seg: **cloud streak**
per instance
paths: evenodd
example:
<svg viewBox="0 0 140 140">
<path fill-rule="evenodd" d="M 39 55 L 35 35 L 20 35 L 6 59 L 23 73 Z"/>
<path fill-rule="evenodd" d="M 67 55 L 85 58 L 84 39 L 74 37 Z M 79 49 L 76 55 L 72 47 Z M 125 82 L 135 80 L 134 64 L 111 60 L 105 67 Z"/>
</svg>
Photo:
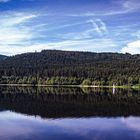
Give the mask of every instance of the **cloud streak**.
<svg viewBox="0 0 140 140">
<path fill-rule="evenodd" d="M 0 45 L 0 50 L 3 50 L 3 54 L 7 54 L 12 55 L 23 53 L 29 52 L 33 52 L 37 51 L 39 52 L 44 49 L 51 49 L 66 50 L 70 51 L 71 50 L 80 51 L 78 50 L 85 51 L 92 51 L 90 50 L 97 52 L 108 52 L 117 51 L 117 45 L 112 40 L 108 39 L 89 39 L 87 40 L 68 40 L 59 42 L 55 42 L 51 43 L 50 42 L 33 44 L 34 45 L 27 45 L 29 46 L 24 45 L 20 46 L 20 50 L 19 47 L 19 45 L 15 45 L 12 47 L 9 45 Z"/>
<path fill-rule="evenodd" d="M 92 19 L 88 21 L 88 22 L 92 24 L 94 30 L 96 31 L 101 35 L 103 35 L 107 33 L 108 31 L 105 23 L 100 19 L 93 20 Z"/>
<path fill-rule="evenodd" d="M 33 32 L 32 34 L 31 28 L 28 27 L 24 25 L 26 23 L 30 21 L 34 18 L 36 17 L 36 15 L 23 13 L 8 13 L 5 15 L 0 15 L 0 20 L 1 18 L 0 23 L 1 26 L 0 31 L 0 43 L 4 45 L 11 44 L 16 44 L 21 42 L 22 41 L 31 39 L 33 36 Z"/>
<path fill-rule="evenodd" d="M 0 0 L 0 3 L 5 3 L 10 1 L 12 0 Z"/>
<path fill-rule="evenodd" d="M 101 9 L 103 10 L 93 10 L 87 11 L 83 13 L 82 12 L 80 13 L 68 14 L 69 16 L 80 17 L 78 16 L 85 17 L 100 16 L 112 16 L 119 15 L 128 14 L 134 12 L 139 11 L 140 5 L 140 4 L 139 0 L 120 0 L 116 1 L 112 1 L 111 0 L 112 4 L 110 4 L 110 8 L 108 10 L 106 6 L 107 5 L 101 4 L 103 5 L 97 8 Z"/>
</svg>

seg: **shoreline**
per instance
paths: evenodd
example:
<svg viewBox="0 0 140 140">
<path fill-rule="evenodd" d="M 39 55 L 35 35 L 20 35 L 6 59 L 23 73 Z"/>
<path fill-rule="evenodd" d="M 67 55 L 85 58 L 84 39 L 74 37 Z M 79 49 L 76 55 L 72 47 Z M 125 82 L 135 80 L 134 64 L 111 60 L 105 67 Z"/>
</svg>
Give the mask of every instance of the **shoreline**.
<svg viewBox="0 0 140 140">
<path fill-rule="evenodd" d="M 129 89 L 140 89 L 140 86 L 134 86 L 136 85 L 130 86 L 125 85 L 123 86 L 107 86 L 109 85 L 105 86 L 101 86 L 89 85 L 45 85 L 41 84 L 43 85 L 39 85 L 25 84 L 0 84 L 0 86 L 8 86 L 23 87 L 72 87 L 87 88 L 121 88 L 126 89 L 124 88 Z"/>
</svg>

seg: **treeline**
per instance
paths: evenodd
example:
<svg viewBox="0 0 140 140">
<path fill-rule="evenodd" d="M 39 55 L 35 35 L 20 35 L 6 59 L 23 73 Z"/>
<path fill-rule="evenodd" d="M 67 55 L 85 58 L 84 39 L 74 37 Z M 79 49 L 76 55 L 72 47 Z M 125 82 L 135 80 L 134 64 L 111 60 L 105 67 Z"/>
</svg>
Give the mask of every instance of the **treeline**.
<svg viewBox="0 0 140 140">
<path fill-rule="evenodd" d="M 0 55 L 0 60 L 2 60 L 8 57 L 4 55 Z"/>
<path fill-rule="evenodd" d="M 140 55 L 123 54 L 115 53 L 100 53 L 82 52 L 66 51 L 48 50 L 44 50 L 39 53 L 28 53 L 14 56 L 5 58 L 5 59 L 0 61 L 0 83 L 21 84 L 33 84 L 64 85 L 77 85 L 81 84 L 86 85 L 111 85 L 115 84 L 116 85 L 140 85 Z"/>
</svg>

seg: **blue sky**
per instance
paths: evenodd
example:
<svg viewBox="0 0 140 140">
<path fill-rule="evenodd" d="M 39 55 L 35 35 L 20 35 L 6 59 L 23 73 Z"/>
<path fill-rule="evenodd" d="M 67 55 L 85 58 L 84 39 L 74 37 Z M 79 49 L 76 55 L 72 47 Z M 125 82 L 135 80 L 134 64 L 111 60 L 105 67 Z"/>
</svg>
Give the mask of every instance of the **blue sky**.
<svg viewBox="0 0 140 140">
<path fill-rule="evenodd" d="M 28 52 L 40 51 L 44 49 L 72 50 L 81 51 L 104 52 L 119 52 L 124 53 L 126 52 L 134 54 L 140 54 L 140 0 L 0 0 L 0 54 L 13 55 Z"/>
</svg>

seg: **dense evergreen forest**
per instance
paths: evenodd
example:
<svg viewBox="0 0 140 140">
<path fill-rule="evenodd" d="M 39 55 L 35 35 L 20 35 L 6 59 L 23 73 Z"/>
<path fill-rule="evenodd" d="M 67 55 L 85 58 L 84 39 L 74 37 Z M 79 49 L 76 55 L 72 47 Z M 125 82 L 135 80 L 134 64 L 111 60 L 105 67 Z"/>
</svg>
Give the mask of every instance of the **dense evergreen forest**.
<svg viewBox="0 0 140 140">
<path fill-rule="evenodd" d="M 95 86 L 104 85 L 114 85 L 112 84 L 119 85 L 140 85 L 140 54 L 134 55 L 129 54 L 109 53 L 102 53 L 80 52 L 70 51 L 48 50 L 43 50 L 42 52 L 28 53 L 13 56 L 5 58 L 0 60 L 0 84 L 37 84 L 60 85 L 97 85 Z"/>
</svg>

